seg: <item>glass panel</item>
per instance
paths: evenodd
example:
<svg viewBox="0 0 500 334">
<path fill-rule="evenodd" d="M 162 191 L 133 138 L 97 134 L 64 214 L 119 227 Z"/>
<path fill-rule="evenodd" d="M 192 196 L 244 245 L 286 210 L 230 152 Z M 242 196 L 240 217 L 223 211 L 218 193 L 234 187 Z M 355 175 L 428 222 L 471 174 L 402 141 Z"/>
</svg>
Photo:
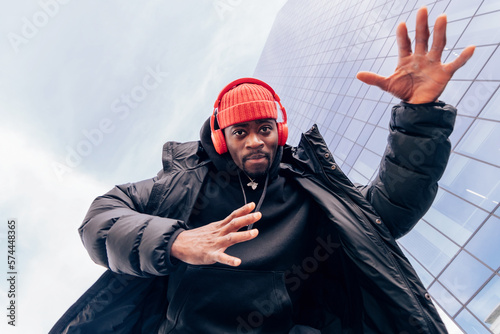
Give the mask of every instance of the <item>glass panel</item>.
<svg viewBox="0 0 500 334">
<path fill-rule="evenodd" d="M 384 113 L 383 112 L 382 116 L 379 121 L 377 125 L 378 125 L 383 128 L 387 130 L 386 131 L 389 129 L 389 124 L 392 113 L 389 111 Z"/>
<path fill-rule="evenodd" d="M 415 258 L 419 260 L 426 269 L 436 277 L 458 251 L 459 247 L 429 225 L 423 221 L 420 221 L 409 234 L 398 240 Z"/>
<path fill-rule="evenodd" d="M 458 114 L 464 115 L 475 116 L 481 111 L 484 106 L 498 86 L 498 83 L 494 82 L 482 81 L 476 81 L 471 85 L 469 89 L 461 100 L 457 107 L 458 111 Z"/>
<path fill-rule="evenodd" d="M 374 109 L 368 120 L 369 123 L 373 124 L 377 124 L 384 113 L 390 113 L 390 108 L 389 104 L 379 102 Z"/>
<path fill-rule="evenodd" d="M 370 137 L 372 133 L 375 128 L 375 126 L 370 124 L 366 124 L 361 132 L 361 133 L 356 142 L 360 145 L 363 146 L 364 146 Z"/>
<path fill-rule="evenodd" d="M 464 134 L 471 124 L 474 119 L 470 117 L 463 116 L 457 115 L 455 122 L 454 129 L 452 133 L 449 138 L 453 148 L 454 147 L 455 147 L 458 142 Z"/>
<path fill-rule="evenodd" d="M 432 206 L 426 214 L 423 219 L 438 229 L 454 241 L 461 245 L 465 243 L 476 230 L 479 225 L 486 219 L 488 213 L 443 190 L 440 188 Z"/>
<path fill-rule="evenodd" d="M 491 216 L 488 220 L 467 244 L 465 248 L 495 270 L 500 266 L 500 219 L 493 216 Z"/>
<path fill-rule="evenodd" d="M 363 100 L 357 109 L 354 115 L 355 118 L 361 120 L 367 120 L 370 116 L 372 112 L 375 108 L 377 104 L 375 101 Z"/>
<path fill-rule="evenodd" d="M 385 150 L 387 143 L 388 131 L 379 127 L 376 127 L 373 132 L 365 146 L 367 148 L 382 156 Z"/>
<path fill-rule="evenodd" d="M 465 47 L 469 45 L 480 45 L 495 44 L 500 42 L 500 34 L 498 33 L 500 30 L 500 11 L 491 13 L 474 17 L 463 34 L 458 42 L 456 47 Z"/>
<path fill-rule="evenodd" d="M 345 116 L 339 113 L 336 113 L 331 123 L 330 128 L 332 131 L 337 132 L 345 117 Z"/>
<path fill-rule="evenodd" d="M 351 170 L 348 174 L 348 178 L 354 183 L 364 184 L 368 184 L 368 178 L 365 177 L 352 168 Z"/>
<path fill-rule="evenodd" d="M 356 144 L 351 148 L 351 149 L 345 161 L 345 162 L 351 166 L 352 166 L 358 157 L 361 151 L 362 151 L 362 147 L 360 145 Z"/>
<path fill-rule="evenodd" d="M 490 334 L 491 332 L 482 325 L 468 310 L 464 309 L 455 319 L 457 322 L 466 333 L 475 334 Z"/>
<path fill-rule="evenodd" d="M 453 21 L 459 19 L 470 17 L 475 13 L 482 1 L 483 0 L 469 0 L 465 1 L 461 0 L 453 0 L 446 9 L 446 13 L 449 21 Z"/>
<path fill-rule="evenodd" d="M 457 47 L 455 45 L 457 41 L 462 34 L 470 19 L 466 19 L 458 21 L 450 22 L 447 25 L 447 35 L 446 33 L 447 40 L 446 44 L 448 48 L 452 49 Z M 468 44 L 463 47 L 470 45 Z M 473 45 L 477 45 L 479 44 L 475 44 Z"/>
<path fill-rule="evenodd" d="M 339 144 L 335 150 L 334 153 L 338 158 L 344 161 L 347 157 L 354 143 L 346 138 L 342 138 Z"/>
<path fill-rule="evenodd" d="M 500 198 L 500 168 L 485 164 L 478 161 L 455 154 L 452 154 L 445 172 L 440 182 L 442 187 L 467 200 L 489 211 L 490 211 L 497 205 L 496 201 Z"/>
<path fill-rule="evenodd" d="M 500 121 L 500 107 L 499 109 L 500 102 L 500 90 L 497 90 L 496 92 L 485 107 L 484 107 L 482 112 L 480 113 L 479 117 L 484 118 Z"/>
<path fill-rule="evenodd" d="M 412 255 L 403 247 L 402 250 L 417 273 L 425 288 L 426 287 L 427 287 L 433 282 L 434 278 L 424 267 L 420 265 Z"/>
<path fill-rule="evenodd" d="M 493 272 L 464 251 L 461 251 L 457 257 L 452 262 L 438 279 L 456 298 L 463 303 L 467 302 L 468 300 L 493 273 Z"/>
<path fill-rule="evenodd" d="M 492 326 L 497 328 L 497 332 L 500 327 L 500 276 L 494 276 L 492 280 L 480 291 L 468 305 L 467 308 L 481 320 L 488 328 L 493 329 Z M 492 324 L 496 323 L 496 326 Z"/>
<path fill-rule="evenodd" d="M 464 334 L 464 333 L 451 317 L 437 304 L 436 303 L 436 308 L 446 328 L 450 334 Z"/>
<path fill-rule="evenodd" d="M 430 287 L 429 292 L 434 300 L 445 310 L 452 316 L 456 314 L 463 305 L 444 287 L 438 282 L 436 282 Z"/>
<path fill-rule="evenodd" d="M 345 132 L 345 137 L 355 142 L 364 126 L 364 123 L 358 120 L 354 119 L 353 118 Z"/>
<path fill-rule="evenodd" d="M 478 14 L 480 14 L 498 10 L 500 9 L 500 2 L 499 4 L 498 0 L 484 0 L 481 6 L 478 11 Z"/>
<path fill-rule="evenodd" d="M 356 170 L 368 179 L 370 179 L 373 174 L 380 163 L 381 157 L 365 149 L 363 150 L 353 166 Z"/>
<path fill-rule="evenodd" d="M 456 151 L 475 158 L 500 166 L 500 122 L 496 122 L 483 120 L 476 120 L 460 142 L 455 150 Z"/>
<path fill-rule="evenodd" d="M 483 67 L 485 63 L 489 58 L 494 50 L 495 50 L 496 46 L 486 46 L 484 47 L 476 47 L 473 57 L 473 61 L 468 61 L 464 66 L 459 69 L 454 73 L 453 78 L 457 80 L 461 79 L 470 80 L 475 79 Z M 448 58 L 442 57 L 447 60 L 442 62 L 447 63 L 452 61 L 457 58 L 463 49 L 453 49 L 449 54 Z"/>
<path fill-rule="evenodd" d="M 344 134 L 352 119 L 351 117 L 345 117 L 343 121 L 338 130 L 338 133 L 343 134 Z"/>
<path fill-rule="evenodd" d="M 452 105 L 456 106 L 463 95 L 468 88 L 471 84 L 471 81 L 457 81 L 453 80 L 449 81 L 444 91 L 439 98 L 440 100 Z"/>
</svg>

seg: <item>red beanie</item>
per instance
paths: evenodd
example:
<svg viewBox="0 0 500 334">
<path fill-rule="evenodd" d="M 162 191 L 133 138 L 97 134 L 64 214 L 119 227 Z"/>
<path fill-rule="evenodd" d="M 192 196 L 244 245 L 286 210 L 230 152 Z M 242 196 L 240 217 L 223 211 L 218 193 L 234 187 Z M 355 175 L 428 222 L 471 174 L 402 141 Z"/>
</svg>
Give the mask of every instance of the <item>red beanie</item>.
<svg viewBox="0 0 500 334">
<path fill-rule="evenodd" d="M 274 98 L 271 92 L 262 86 L 257 84 L 243 83 L 233 88 L 222 97 L 217 114 L 217 119 L 220 129 L 236 124 L 259 119 L 278 119 L 278 113 Z"/>
</svg>

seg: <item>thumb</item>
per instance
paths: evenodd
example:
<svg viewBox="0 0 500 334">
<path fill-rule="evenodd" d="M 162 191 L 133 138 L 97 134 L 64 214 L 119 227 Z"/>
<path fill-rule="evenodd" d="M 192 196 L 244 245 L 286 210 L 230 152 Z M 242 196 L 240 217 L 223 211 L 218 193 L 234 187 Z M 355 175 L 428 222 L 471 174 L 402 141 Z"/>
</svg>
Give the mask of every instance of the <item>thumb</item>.
<svg viewBox="0 0 500 334">
<path fill-rule="evenodd" d="M 385 77 L 379 75 L 372 72 L 364 71 L 362 71 L 357 73 L 356 78 L 365 83 L 369 85 L 373 85 L 378 87 L 382 89 L 382 90 L 386 90 L 386 84 Z"/>
</svg>

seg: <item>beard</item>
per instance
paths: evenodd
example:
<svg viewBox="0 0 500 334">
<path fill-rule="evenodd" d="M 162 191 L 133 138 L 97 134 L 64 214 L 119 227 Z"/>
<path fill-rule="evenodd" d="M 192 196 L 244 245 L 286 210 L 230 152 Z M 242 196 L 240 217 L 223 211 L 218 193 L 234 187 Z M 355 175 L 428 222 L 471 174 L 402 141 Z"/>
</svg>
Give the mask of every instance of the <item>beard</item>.
<svg viewBox="0 0 500 334">
<path fill-rule="evenodd" d="M 264 152 L 265 158 L 267 161 L 266 165 L 261 168 L 257 170 L 251 170 L 246 166 L 246 162 L 252 158 L 245 157 L 243 160 L 242 168 L 245 174 L 251 178 L 253 179 L 257 179 L 266 176 L 266 175 L 269 171 L 271 164 L 271 162 L 270 155 L 265 153 Z"/>
</svg>

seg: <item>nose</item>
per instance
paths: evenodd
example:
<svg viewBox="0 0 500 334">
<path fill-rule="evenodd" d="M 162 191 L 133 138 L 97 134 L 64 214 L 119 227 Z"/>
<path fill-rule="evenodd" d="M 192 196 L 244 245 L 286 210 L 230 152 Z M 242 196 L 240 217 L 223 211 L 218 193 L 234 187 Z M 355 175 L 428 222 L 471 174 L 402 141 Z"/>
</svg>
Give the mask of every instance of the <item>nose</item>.
<svg viewBox="0 0 500 334">
<path fill-rule="evenodd" d="M 246 147 L 249 148 L 255 149 L 256 148 L 262 147 L 264 144 L 264 143 L 260 137 L 259 134 L 252 131 L 253 132 L 250 132 L 246 139 Z"/>
</svg>

